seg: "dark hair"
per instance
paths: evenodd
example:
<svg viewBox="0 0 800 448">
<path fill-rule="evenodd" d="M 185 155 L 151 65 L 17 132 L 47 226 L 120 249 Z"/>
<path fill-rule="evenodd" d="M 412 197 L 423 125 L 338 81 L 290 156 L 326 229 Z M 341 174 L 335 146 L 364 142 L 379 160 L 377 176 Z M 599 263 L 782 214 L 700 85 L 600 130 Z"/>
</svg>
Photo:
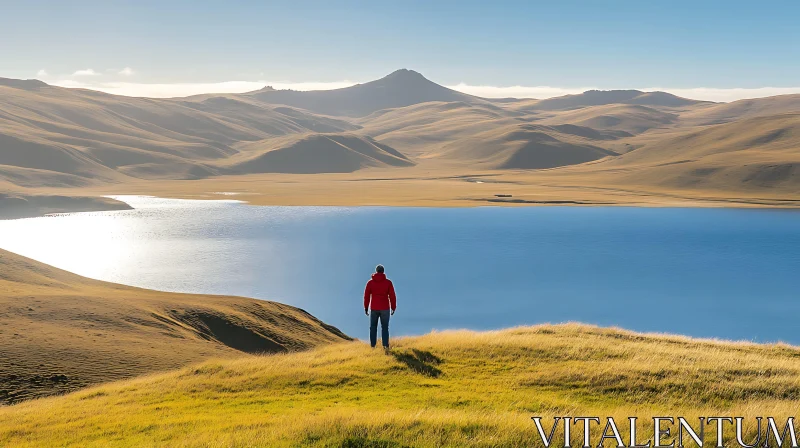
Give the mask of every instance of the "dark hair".
<svg viewBox="0 0 800 448">
<path fill-rule="evenodd" d="M 384 273 L 385 269 L 384 266 L 379 264 L 380 265 L 377 265 L 376 269 L 375 269 L 377 273 Z"/>
</svg>

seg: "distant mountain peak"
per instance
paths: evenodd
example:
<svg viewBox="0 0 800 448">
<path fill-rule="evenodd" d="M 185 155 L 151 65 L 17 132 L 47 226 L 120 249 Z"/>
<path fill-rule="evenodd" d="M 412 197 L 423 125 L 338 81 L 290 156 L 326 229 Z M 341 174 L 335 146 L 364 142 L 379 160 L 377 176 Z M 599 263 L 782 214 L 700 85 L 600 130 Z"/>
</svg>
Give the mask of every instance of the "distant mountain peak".
<svg viewBox="0 0 800 448">
<path fill-rule="evenodd" d="M 386 76 L 385 79 L 417 79 L 428 80 L 421 74 L 413 70 L 403 68 L 395 71 Z"/>
<path fill-rule="evenodd" d="M 590 101 L 598 101 L 602 103 L 611 102 L 611 103 L 622 102 L 635 98 L 644 93 L 643 91 L 628 89 L 613 89 L 607 90 L 591 89 L 593 90 L 588 90 L 579 95 L 580 96 Z"/>
<path fill-rule="evenodd" d="M 568 95 L 550 98 L 542 100 L 536 104 L 535 109 L 548 110 L 571 109 L 585 107 L 612 104 L 624 104 L 652 106 L 679 107 L 698 103 L 699 101 L 683 98 L 664 92 L 646 92 L 631 89 L 625 90 L 595 90 L 586 91 L 580 94 Z"/>
<path fill-rule="evenodd" d="M 629 89 L 606 89 L 608 90 L 600 89 L 590 89 L 582 93 L 585 94 L 624 94 L 639 95 L 645 93 L 645 92 L 639 90 Z"/>
<path fill-rule="evenodd" d="M 42 81 L 35 79 L 27 79 L 27 80 L 7 78 L 0 78 L 0 86 L 5 86 L 22 89 L 29 90 L 34 90 L 38 88 L 44 87 L 48 87 L 49 85 Z"/>
<path fill-rule="evenodd" d="M 330 115 L 362 117 L 379 110 L 407 106 L 430 101 L 452 102 L 459 101 L 468 103 L 485 101 L 482 99 L 452 90 L 427 79 L 421 73 L 408 69 L 400 69 L 376 80 L 332 90 L 300 91 L 262 89 L 248 94 L 259 100 L 269 104 L 279 104 L 307 110 L 314 113 Z"/>
<path fill-rule="evenodd" d="M 429 80 L 419 73 L 413 70 L 405 69 L 401 69 L 395 71 L 384 77 L 372 82 L 380 84 L 394 86 L 398 88 L 414 88 L 425 85 L 434 85 L 435 83 Z"/>
</svg>

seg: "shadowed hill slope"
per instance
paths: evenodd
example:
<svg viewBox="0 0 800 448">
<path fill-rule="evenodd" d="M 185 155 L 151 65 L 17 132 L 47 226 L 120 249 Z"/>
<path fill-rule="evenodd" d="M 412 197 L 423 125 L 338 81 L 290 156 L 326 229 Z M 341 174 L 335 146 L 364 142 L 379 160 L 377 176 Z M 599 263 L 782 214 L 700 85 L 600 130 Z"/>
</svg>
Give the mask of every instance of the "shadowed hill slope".
<svg viewBox="0 0 800 448">
<path fill-rule="evenodd" d="M 302 310 L 278 303 L 245 298 L 180 294 L 152 291 L 91 280 L 0 249 L 0 354 L 0 404 L 67 392 L 95 384 L 171 369 L 210 358 L 229 358 L 251 353 L 278 353 L 308 349 L 323 344 L 350 339 L 336 329 L 321 322 Z"/>
<path fill-rule="evenodd" d="M 0 445 L 23 447 L 58 446 L 105 447 L 154 446 L 206 447 L 210 446 L 329 447 L 541 447 L 531 416 L 542 416 L 545 428 L 551 428 L 553 416 L 613 416 L 627 444 L 629 416 L 640 417 L 640 444 L 652 438 L 652 415 L 683 416 L 697 429 L 698 416 L 733 415 L 746 417 L 744 440 L 755 440 L 755 416 L 769 415 L 781 422 L 797 413 L 796 397 L 800 389 L 800 349 L 793 346 L 712 341 L 569 324 L 516 328 L 493 332 L 450 331 L 397 340 L 390 357 L 361 343 L 343 343 L 295 354 L 209 362 L 161 375 L 112 384 L 72 394 L 0 409 Z M 571 446 L 580 446 L 583 437 L 580 423 L 573 426 Z M 603 425 L 592 427 L 592 442 L 599 440 Z M 714 431 L 706 429 L 705 445 L 714 445 Z M 563 432 L 558 431 L 552 446 L 564 446 Z M 726 442 L 734 440 L 733 425 L 726 425 Z M 674 424 L 672 435 L 663 442 L 669 444 L 677 437 Z"/>
<path fill-rule="evenodd" d="M 43 87 L 48 87 L 48 85 L 42 81 L 34 79 L 28 79 L 26 80 L 0 77 L 0 86 L 4 86 L 28 90 L 36 90 Z"/>
<path fill-rule="evenodd" d="M 242 147 L 240 155 L 229 160 L 225 166 L 226 172 L 237 173 L 288 173 L 303 174 L 326 173 L 347 173 L 370 167 L 402 167 L 414 164 L 402 154 L 387 145 L 377 142 L 370 138 L 349 134 L 310 134 L 262 141 L 248 144 Z"/>
<path fill-rule="evenodd" d="M 455 142 L 478 133 L 520 122 L 514 118 L 523 114 L 504 109 L 492 104 L 479 104 L 461 101 L 453 102 L 442 102 L 438 101 L 379 111 L 361 119 L 359 123 L 363 126 L 359 133 L 370 136 L 411 156 L 419 156 L 435 152 L 443 145 Z"/>
<path fill-rule="evenodd" d="M 153 99 L 118 96 L 87 90 L 53 87 L 37 81 L 32 87 L 28 81 L 0 83 L 0 176 L 20 186 L 36 184 L 27 180 L 40 178 L 54 186 L 78 186 L 101 182 L 123 182 L 131 177 L 148 179 L 155 178 L 189 179 L 206 177 L 216 174 L 207 164 L 237 153 L 231 146 L 243 141 L 256 141 L 276 136 L 309 132 L 336 132 L 356 130 L 358 126 L 338 119 L 317 116 L 287 107 L 273 107 L 243 99 L 213 96 L 193 99 Z"/>
<path fill-rule="evenodd" d="M 795 94 L 751 99 L 746 99 L 732 102 L 713 105 L 684 113 L 680 116 L 685 125 L 708 125 L 724 123 L 742 119 L 787 113 L 800 113 L 800 94 Z"/>
<path fill-rule="evenodd" d="M 573 126 L 560 129 L 545 126 L 528 124 L 511 126 L 478 134 L 468 139 L 444 146 L 441 152 L 435 156 L 440 159 L 493 169 L 511 169 L 515 170 L 536 169 L 544 169 L 584 163 L 616 155 L 612 152 L 590 144 L 584 135 L 600 136 L 605 135 L 591 129 Z"/>
<path fill-rule="evenodd" d="M 382 109 L 402 107 L 420 103 L 435 101 L 447 101 L 486 102 L 483 99 L 452 90 L 432 82 L 413 70 L 402 69 L 394 72 L 381 79 L 341 89 L 318 91 L 301 91 L 265 89 L 248 93 L 244 95 L 268 104 L 281 104 L 301 108 L 318 114 L 362 117 Z"/>
<path fill-rule="evenodd" d="M 609 169 L 623 169 L 616 174 L 623 180 L 641 184 L 647 183 L 682 188 L 700 187 L 733 190 L 768 190 L 800 193 L 800 113 L 790 113 L 739 120 L 732 123 L 687 130 L 667 134 L 615 159 L 611 159 L 595 166 L 598 171 Z"/>
<path fill-rule="evenodd" d="M 667 126 L 675 123 L 679 119 L 677 114 L 661 111 L 648 106 L 619 104 L 592 106 L 563 112 L 541 121 L 545 124 L 571 124 L 583 126 L 595 129 L 614 130 L 623 131 L 632 134 L 639 134 L 654 128 Z"/>
</svg>

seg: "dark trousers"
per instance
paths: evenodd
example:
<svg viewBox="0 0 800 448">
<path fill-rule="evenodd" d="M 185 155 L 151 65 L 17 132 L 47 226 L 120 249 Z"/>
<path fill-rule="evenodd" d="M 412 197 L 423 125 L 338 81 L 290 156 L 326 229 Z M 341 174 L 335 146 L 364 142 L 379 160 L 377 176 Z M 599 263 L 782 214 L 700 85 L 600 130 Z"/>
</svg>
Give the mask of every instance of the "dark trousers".
<svg viewBox="0 0 800 448">
<path fill-rule="evenodd" d="M 390 310 L 371 310 L 370 319 L 370 341 L 371 347 L 375 347 L 377 343 L 377 333 L 378 321 L 380 321 L 382 332 L 382 341 L 383 347 L 389 348 L 389 330 Z"/>
</svg>

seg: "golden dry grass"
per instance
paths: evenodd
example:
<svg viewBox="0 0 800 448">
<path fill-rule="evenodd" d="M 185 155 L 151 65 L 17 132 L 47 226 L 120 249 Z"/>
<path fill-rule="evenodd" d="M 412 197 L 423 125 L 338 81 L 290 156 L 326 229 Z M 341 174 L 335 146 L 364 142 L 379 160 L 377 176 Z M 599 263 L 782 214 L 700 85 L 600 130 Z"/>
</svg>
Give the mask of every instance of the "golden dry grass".
<svg viewBox="0 0 800 448">
<path fill-rule="evenodd" d="M 4 251 L 0 250 L 0 390 L 0 403 L 13 403 L 32 398 L 68 392 L 91 385 L 153 372 L 169 370 L 206 359 L 239 357 L 247 353 L 296 351 L 348 339 L 336 329 L 326 325 L 302 310 L 282 304 L 245 298 L 167 293 L 95 281 Z"/>
<path fill-rule="evenodd" d="M 307 134 L 291 135 L 287 137 L 262 140 L 243 144 L 238 147 L 241 153 L 232 157 L 222 165 L 228 170 L 237 173 L 294 173 L 305 174 L 354 172 L 367 167 L 401 167 L 414 165 L 405 156 L 388 146 L 377 142 L 371 138 L 348 134 Z"/>
<path fill-rule="evenodd" d="M 677 207 L 797 207 L 800 203 L 800 196 L 789 192 L 766 188 L 730 191 L 715 189 L 687 189 L 647 185 L 621 185 L 611 181 L 615 170 L 595 176 L 590 173 L 559 170 L 497 172 L 493 171 L 465 171 L 449 168 L 431 169 L 421 166 L 416 168 L 393 170 L 364 170 L 350 174 L 331 174 L 297 175 L 288 174 L 225 176 L 193 181 L 132 182 L 121 185 L 89 187 L 69 190 L 48 188 L 38 190 L 46 194 L 67 194 L 78 191 L 83 195 L 106 195 L 127 194 L 189 199 L 237 199 L 256 205 L 335 206 L 403 206 L 448 207 L 557 205 Z M 497 194 L 512 195 L 512 198 L 497 198 Z M 221 195 L 223 191 L 234 196 Z"/>
<path fill-rule="evenodd" d="M 301 353 L 209 362 L 173 372 L 106 385 L 60 397 L 38 400 L 0 409 L 0 446 L 64 446 L 279 447 L 325 446 L 337 447 L 539 447 L 531 416 L 579 416 L 611 416 L 624 423 L 629 415 L 648 419 L 657 415 L 693 417 L 719 415 L 786 417 L 795 414 L 800 393 L 800 349 L 785 345 L 758 345 L 645 334 L 573 324 L 516 328 L 492 332 L 451 331 L 398 339 L 391 356 L 371 349 L 362 342 L 342 343 Z M 749 419 L 748 436 L 756 427 Z"/>
</svg>

